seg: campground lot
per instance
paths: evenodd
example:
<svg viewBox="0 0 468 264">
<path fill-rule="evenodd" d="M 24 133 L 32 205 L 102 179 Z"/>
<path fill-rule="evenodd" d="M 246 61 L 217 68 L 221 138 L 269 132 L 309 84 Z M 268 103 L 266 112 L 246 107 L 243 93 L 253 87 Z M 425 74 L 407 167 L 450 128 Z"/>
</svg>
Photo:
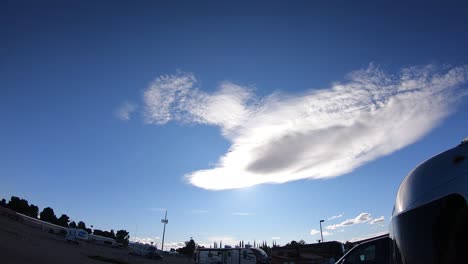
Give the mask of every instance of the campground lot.
<svg viewBox="0 0 468 264">
<path fill-rule="evenodd" d="M 194 264 L 193 260 L 189 258 L 178 256 L 164 255 L 164 260 L 154 260 L 128 254 L 130 251 L 127 249 L 120 249 L 83 242 L 78 245 L 67 243 L 63 237 L 45 232 L 40 229 L 28 226 L 23 223 L 4 214 L 0 214 L 0 263 L 5 264 L 60 264 L 64 263 L 76 264 L 80 263 L 99 264 L 111 263 L 124 264 Z"/>
</svg>

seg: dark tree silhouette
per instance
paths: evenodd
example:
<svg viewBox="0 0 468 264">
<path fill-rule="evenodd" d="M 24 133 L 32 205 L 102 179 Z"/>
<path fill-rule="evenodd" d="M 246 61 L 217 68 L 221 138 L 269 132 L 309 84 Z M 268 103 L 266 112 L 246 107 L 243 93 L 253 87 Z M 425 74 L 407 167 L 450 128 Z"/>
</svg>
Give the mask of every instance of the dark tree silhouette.
<svg viewBox="0 0 468 264">
<path fill-rule="evenodd" d="M 68 227 L 69 225 L 68 226 L 69 221 L 69 217 L 65 214 L 62 214 L 57 220 L 57 225 L 63 226 L 64 227 Z"/>
<path fill-rule="evenodd" d="M 47 207 L 43 209 L 43 210 L 40 214 L 40 219 L 47 222 L 52 223 L 57 223 L 57 217 L 56 217 L 54 212 L 52 208 L 48 207 Z"/>
<path fill-rule="evenodd" d="M 110 238 L 116 239 L 116 236 L 113 230 L 112 229 L 109 233 L 109 231 L 103 231 L 98 229 L 94 229 L 93 234 L 96 235 L 102 236 Z"/>
<path fill-rule="evenodd" d="M 125 230 L 118 230 L 116 234 L 116 240 L 117 242 L 122 244 L 126 246 L 128 246 L 129 242 L 129 232 L 128 232 Z"/>
<path fill-rule="evenodd" d="M 29 206 L 28 201 L 24 199 L 20 199 L 19 197 L 13 196 L 12 196 L 8 204 L 8 207 L 13 210 L 19 213 L 21 213 L 27 215 L 28 215 L 29 210 Z"/>
<path fill-rule="evenodd" d="M 71 223 L 70 221 L 69 227 L 72 228 L 77 228 L 77 226 L 75 222 L 73 220 Z"/>
<path fill-rule="evenodd" d="M 86 230 L 86 225 L 83 221 L 79 221 L 77 226 L 79 229 Z"/>
<path fill-rule="evenodd" d="M 29 217 L 37 218 L 39 213 L 39 208 L 36 206 L 32 204 L 31 204 L 28 209 L 28 211 L 26 215 L 31 216 Z"/>
<path fill-rule="evenodd" d="M 304 245 L 307 243 L 302 239 L 297 243 L 300 245 Z"/>
<path fill-rule="evenodd" d="M 0 206 L 3 207 L 7 207 L 7 204 L 5 199 L 2 199 L 0 203 Z"/>
<path fill-rule="evenodd" d="M 185 242 L 185 247 L 183 247 L 176 250 L 181 254 L 184 255 L 191 257 L 192 257 L 194 253 L 196 248 L 196 244 L 192 237 L 190 240 Z"/>
</svg>

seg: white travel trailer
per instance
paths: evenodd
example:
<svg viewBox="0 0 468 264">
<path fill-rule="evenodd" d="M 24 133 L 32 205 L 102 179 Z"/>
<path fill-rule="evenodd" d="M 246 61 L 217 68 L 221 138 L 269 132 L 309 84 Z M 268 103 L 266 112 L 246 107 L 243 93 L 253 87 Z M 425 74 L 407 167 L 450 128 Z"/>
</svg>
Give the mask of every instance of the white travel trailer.
<svg viewBox="0 0 468 264">
<path fill-rule="evenodd" d="M 70 242 L 78 242 L 78 240 L 88 240 L 88 235 L 87 231 L 80 229 L 72 228 L 68 228 L 66 236 L 66 240 Z"/>
<path fill-rule="evenodd" d="M 201 248 L 197 249 L 196 256 L 196 264 L 265 264 L 269 263 L 269 257 L 262 249 L 256 248 Z"/>
</svg>

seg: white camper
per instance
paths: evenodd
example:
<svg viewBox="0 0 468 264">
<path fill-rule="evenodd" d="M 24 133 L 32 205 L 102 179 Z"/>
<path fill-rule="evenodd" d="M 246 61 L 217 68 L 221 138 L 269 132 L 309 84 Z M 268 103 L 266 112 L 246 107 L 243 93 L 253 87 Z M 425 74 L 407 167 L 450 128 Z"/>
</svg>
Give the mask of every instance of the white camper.
<svg viewBox="0 0 468 264">
<path fill-rule="evenodd" d="M 78 243 L 78 240 L 88 240 L 88 235 L 87 231 L 80 229 L 72 228 L 68 228 L 66 236 L 66 240 L 70 242 L 73 242 Z"/>
<path fill-rule="evenodd" d="M 265 264 L 269 263 L 269 257 L 262 249 L 256 248 L 201 248 L 197 249 L 196 256 L 196 264 Z"/>
</svg>

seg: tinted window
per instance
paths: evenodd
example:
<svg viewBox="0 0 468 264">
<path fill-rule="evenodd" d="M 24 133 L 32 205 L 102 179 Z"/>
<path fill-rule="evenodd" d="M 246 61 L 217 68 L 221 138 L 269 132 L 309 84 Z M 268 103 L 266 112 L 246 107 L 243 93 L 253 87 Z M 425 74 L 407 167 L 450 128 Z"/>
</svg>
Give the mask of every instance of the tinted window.
<svg viewBox="0 0 468 264">
<path fill-rule="evenodd" d="M 381 239 L 365 243 L 357 247 L 351 251 L 345 257 L 341 263 L 344 264 L 388 264 L 390 259 L 389 252 L 389 238 L 387 237 Z"/>
</svg>

